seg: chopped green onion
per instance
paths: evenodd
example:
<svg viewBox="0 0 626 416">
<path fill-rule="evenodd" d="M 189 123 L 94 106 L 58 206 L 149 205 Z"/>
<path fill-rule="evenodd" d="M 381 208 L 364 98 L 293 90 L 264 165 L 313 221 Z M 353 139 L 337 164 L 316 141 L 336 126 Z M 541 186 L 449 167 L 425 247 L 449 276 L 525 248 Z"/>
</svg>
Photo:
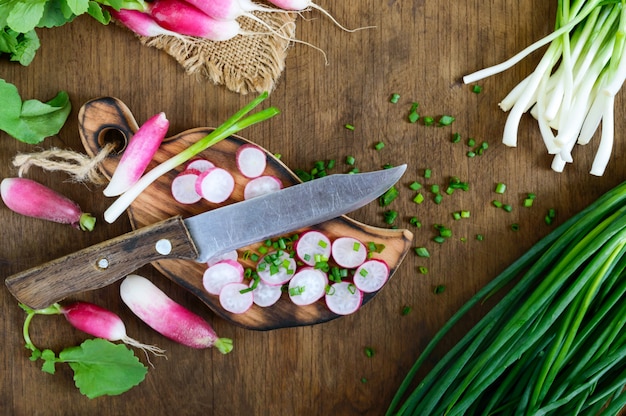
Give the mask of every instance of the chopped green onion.
<svg viewBox="0 0 626 416">
<path fill-rule="evenodd" d="M 428 168 L 424 170 L 424 178 L 428 179 L 431 178 L 432 172 L 432 170 Z"/>
<path fill-rule="evenodd" d="M 455 118 L 449 115 L 445 115 L 441 116 L 438 122 L 439 125 L 442 126 L 448 126 L 452 124 L 455 120 Z"/>
<path fill-rule="evenodd" d="M 345 163 L 352 166 L 353 165 L 355 164 L 355 158 L 352 156 L 347 156 L 345 160 Z"/>
<path fill-rule="evenodd" d="M 419 268 L 419 272 L 424 275 L 427 274 L 428 274 L 428 268 L 424 266 L 420 266 Z"/>
<path fill-rule="evenodd" d="M 421 204 L 424 200 L 424 195 L 423 197 L 422 193 L 418 193 L 413 199 L 413 203 L 414 202 L 418 204 Z"/>
<path fill-rule="evenodd" d="M 303 286 L 297 286 L 289 288 L 289 294 L 292 296 L 296 296 L 300 295 L 305 292 L 305 287 Z"/>
<path fill-rule="evenodd" d="M 364 351 L 366 356 L 369 357 L 373 357 L 375 354 L 375 352 L 373 348 L 371 347 L 365 347 Z"/>
<path fill-rule="evenodd" d="M 427 126 L 430 126 L 434 124 L 434 119 L 433 117 L 425 116 L 427 117 L 423 117 L 424 124 Z"/>
<path fill-rule="evenodd" d="M 452 135 L 452 140 L 451 138 L 452 143 L 459 143 L 461 140 L 461 135 L 457 132 Z"/>
<path fill-rule="evenodd" d="M 502 194 L 506 191 L 506 184 L 502 183 L 497 183 L 496 187 L 495 188 L 495 193 Z"/>
<path fill-rule="evenodd" d="M 379 150 L 383 149 L 385 145 L 384 142 L 380 141 L 376 143 L 374 147 L 376 149 L 374 150 Z"/>
<path fill-rule="evenodd" d="M 386 223 L 390 225 L 394 223 L 398 216 L 398 212 L 394 210 L 389 210 L 384 213 L 384 219 Z"/>
<path fill-rule="evenodd" d="M 394 200 L 395 200 L 399 193 L 398 189 L 394 186 L 391 186 L 384 194 L 379 197 L 379 203 L 381 207 L 383 207 L 387 206 Z"/>
<path fill-rule="evenodd" d="M 492 202 L 493 206 L 495 206 L 496 208 L 500 208 L 504 205 L 501 202 L 497 200 L 493 200 Z"/>
<path fill-rule="evenodd" d="M 410 123 L 416 123 L 419 119 L 420 117 L 417 111 L 419 104 L 415 102 L 413 102 L 411 107 L 409 111 L 408 119 Z"/>
<path fill-rule="evenodd" d="M 518 223 L 514 223 L 511 225 L 511 229 L 514 231 L 518 231 L 520 227 Z"/>
<path fill-rule="evenodd" d="M 420 257 L 430 258 L 430 254 L 427 248 L 423 247 L 416 247 L 414 250 L 416 254 Z"/>
<path fill-rule="evenodd" d="M 461 216 L 460 212 L 453 212 L 452 215 L 454 220 L 460 220 L 461 218 Z"/>
<path fill-rule="evenodd" d="M 351 124 L 345 124 L 345 126 L 344 127 L 349 130 L 353 131 L 356 128 Z"/>
<path fill-rule="evenodd" d="M 431 187 L 431 192 L 435 194 L 438 194 L 440 192 L 440 188 L 439 185 L 435 184 L 434 183 Z"/>
<path fill-rule="evenodd" d="M 434 201 L 436 204 L 440 204 L 442 202 L 443 198 L 443 196 L 441 194 L 437 193 L 434 198 Z"/>
<path fill-rule="evenodd" d="M 398 103 L 398 102 L 400 98 L 400 94 L 396 93 L 393 93 L 390 98 L 390 102 L 394 104 Z"/>
<path fill-rule="evenodd" d="M 356 241 L 353 245 L 353 251 L 359 252 L 358 251 L 360 250 L 361 244 L 357 242 Z"/>
<path fill-rule="evenodd" d="M 472 158 L 476 156 L 476 152 L 472 151 L 469 151 L 466 153 L 467 157 Z"/>
<path fill-rule="evenodd" d="M 512 212 L 512 208 L 513 209 L 511 205 L 509 204 L 503 204 L 502 207 L 506 212 Z"/>
<path fill-rule="evenodd" d="M 440 294 L 444 292 L 446 287 L 444 286 L 446 285 L 437 285 L 434 289 L 434 293 L 436 294 Z"/>
<path fill-rule="evenodd" d="M 413 309 L 409 306 L 404 306 L 402 309 L 401 314 L 404 316 L 408 315 L 411 311 Z"/>
<path fill-rule="evenodd" d="M 478 94 L 482 92 L 482 87 L 478 85 L 474 85 L 472 88 L 472 92 Z"/>
<path fill-rule="evenodd" d="M 364 268 L 359 271 L 360 276 L 365 277 L 368 275 L 368 271 Z"/>
<path fill-rule="evenodd" d="M 422 224 L 421 223 L 418 219 L 417 217 L 412 217 L 409 219 L 409 223 L 412 225 L 418 227 L 416 228 L 421 228 Z"/>
<path fill-rule="evenodd" d="M 477 234 L 476 236 L 476 240 L 478 241 L 482 241 L 484 240 L 484 236 L 481 234 Z"/>
<path fill-rule="evenodd" d="M 415 181 L 409 185 L 409 188 L 414 191 L 420 190 L 422 186 L 419 182 Z"/>
</svg>

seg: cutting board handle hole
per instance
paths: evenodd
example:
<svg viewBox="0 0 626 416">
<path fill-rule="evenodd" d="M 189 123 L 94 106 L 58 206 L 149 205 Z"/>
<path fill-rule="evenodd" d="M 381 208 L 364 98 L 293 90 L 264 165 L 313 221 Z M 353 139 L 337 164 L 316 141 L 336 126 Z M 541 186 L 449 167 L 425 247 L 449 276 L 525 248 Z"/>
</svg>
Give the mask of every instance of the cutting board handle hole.
<svg viewBox="0 0 626 416">
<path fill-rule="evenodd" d="M 113 144 L 114 148 L 113 153 L 118 154 L 122 153 L 126 147 L 128 143 L 128 138 L 125 133 L 117 128 L 107 127 L 103 127 L 98 135 L 98 143 L 101 148 L 103 148 L 108 144 Z"/>
</svg>

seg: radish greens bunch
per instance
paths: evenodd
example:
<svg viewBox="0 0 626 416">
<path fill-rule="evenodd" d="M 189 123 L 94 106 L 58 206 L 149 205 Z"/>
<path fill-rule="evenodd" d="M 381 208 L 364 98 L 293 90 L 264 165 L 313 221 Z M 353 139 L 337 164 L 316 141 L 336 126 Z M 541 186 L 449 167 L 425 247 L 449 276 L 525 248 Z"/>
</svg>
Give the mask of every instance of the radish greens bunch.
<svg viewBox="0 0 626 416">
<path fill-rule="evenodd" d="M 561 173 L 567 163 L 573 163 L 572 150 L 576 144 L 588 144 L 601 124 L 601 139 L 590 173 L 599 176 L 603 175 L 612 151 L 614 136 L 614 100 L 626 77 L 626 60 L 624 54 L 626 27 L 626 0 L 558 0 L 555 31 L 533 44 L 503 63 L 478 71 L 463 78 L 464 83 L 469 84 L 503 71 L 513 66 L 533 52 L 547 45 L 547 49 L 534 71 L 509 92 L 499 105 L 503 110 L 509 112 L 503 134 L 503 143 L 509 146 L 516 146 L 519 123 L 523 114 L 528 111 L 536 119 L 548 153 L 554 155 L 551 169 Z"/>
</svg>

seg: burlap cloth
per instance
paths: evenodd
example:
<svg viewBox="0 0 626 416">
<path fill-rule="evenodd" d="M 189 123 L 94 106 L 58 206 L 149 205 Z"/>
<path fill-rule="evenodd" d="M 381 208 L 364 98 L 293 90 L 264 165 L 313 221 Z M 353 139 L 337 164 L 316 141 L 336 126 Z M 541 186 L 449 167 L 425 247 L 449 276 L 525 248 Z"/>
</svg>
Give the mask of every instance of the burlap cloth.
<svg viewBox="0 0 626 416">
<path fill-rule="evenodd" d="M 272 92 L 284 68 L 288 49 L 295 36 L 295 13 L 280 13 L 254 12 L 253 14 L 264 21 L 273 29 L 274 33 L 260 23 L 244 17 L 239 19 L 242 30 L 249 34 L 239 35 L 228 41 L 217 42 L 193 37 L 178 38 L 173 36 L 161 35 L 154 37 L 139 37 L 142 44 L 162 50 L 172 56 L 185 70 L 188 74 L 196 74 L 208 79 L 219 85 L 223 85 L 230 90 L 244 95 L 253 92 Z"/>
</svg>

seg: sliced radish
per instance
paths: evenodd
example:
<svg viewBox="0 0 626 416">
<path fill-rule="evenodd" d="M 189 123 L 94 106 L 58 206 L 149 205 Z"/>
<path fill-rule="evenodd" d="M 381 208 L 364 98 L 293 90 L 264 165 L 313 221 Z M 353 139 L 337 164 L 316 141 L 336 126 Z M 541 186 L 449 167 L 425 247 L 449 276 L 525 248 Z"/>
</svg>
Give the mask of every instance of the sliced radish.
<svg viewBox="0 0 626 416">
<path fill-rule="evenodd" d="M 331 243 L 328 237 L 319 231 L 307 231 L 301 235 L 295 244 L 296 253 L 299 259 L 304 263 L 310 266 L 314 266 L 319 259 L 326 261 L 330 258 L 331 252 Z"/>
<path fill-rule="evenodd" d="M 239 148 L 236 153 L 236 161 L 240 172 L 245 176 L 249 178 L 256 178 L 263 174 L 267 163 L 265 152 L 257 146 L 250 144 L 246 144 Z"/>
<path fill-rule="evenodd" d="M 362 304 L 363 294 L 354 284 L 346 281 L 342 281 L 331 285 L 325 296 L 325 301 L 328 308 L 334 313 L 340 315 L 347 315 L 356 312 Z"/>
<path fill-rule="evenodd" d="M 231 250 L 231 251 L 215 256 L 211 258 L 206 262 L 209 267 L 223 260 L 230 260 L 237 261 L 238 259 L 238 254 L 237 250 Z"/>
<path fill-rule="evenodd" d="M 389 277 L 389 266 L 382 260 L 373 259 L 365 262 L 356 269 L 353 279 L 355 286 L 360 290 L 366 293 L 374 292 L 380 289 L 387 281 Z"/>
<path fill-rule="evenodd" d="M 209 202 L 218 203 L 223 202 L 230 197 L 234 189 L 235 182 L 233 177 L 227 170 L 217 167 L 213 167 L 199 174 L 196 184 L 196 192 Z"/>
<path fill-rule="evenodd" d="M 243 280 L 244 272 L 244 268 L 239 262 L 231 260 L 224 260 L 206 269 L 203 275 L 203 285 L 207 292 L 214 295 L 219 295 L 224 286 L 230 283 L 241 283 Z"/>
<path fill-rule="evenodd" d="M 206 159 L 202 158 L 195 158 L 188 162 L 186 166 L 186 169 L 192 169 L 196 170 L 200 172 L 203 172 L 210 168 L 215 167 L 215 165 L 210 161 Z"/>
<path fill-rule="evenodd" d="M 362 242 L 355 238 L 349 237 L 340 237 L 333 241 L 332 245 L 331 254 L 333 259 L 340 267 L 349 268 L 355 268 L 362 264 L 367 259 L 367 251 L 366 247 Z"/>
<path fill-rule="evenodd" d="M 274 176 L 260 176 L 249 181 L 246 185 L 244 189 L 244 199 L 249 199 L 273 192 L 277 191 L 282 189 L 283 185 L 280 179 Z"/>
<path fill-rule="evenodd" d="M 199 171 L 192 169 L 181 171 L 173 180 L 171 186 L 172 195 L 176 201 L 182 204 L 191 204 L 196 203 L 201 200 L 202 197 L 196 192 L 196 183 L 200 173 Z"/>
<path fill-rule="evenodd" d="M 231 283 L 224 286 L 220 292 L 219 299 L 221 306 L 226 310 L 232 313 L 238 314 L 246 312 L 253 304 L 253 293 L 245 290 L 248 289 L 248 285 L 244 283 Z"/>
<path fill-rule="evenodd" d="M 253 296 L 253 302 L 257 305 L 261 307 L 267 307 L 271 306 L 277 302 L 280 298 L 282 294 L 282 287 L 279 285 L 268 285 L 263 280 L 258 280 L 256 287 L 252 290 Z M 250 287 L 254 284 L 254 280 L 250 282 Z"/>
<path fill-rule="evenodd" d="M 300 269 L 289 282 L 289 296 L 293 303 L 300 306 L 309 305 L 319 300 L 324 295 L 328 279 L 326 273 L 318 269 L 311 267 L 306 267 Z"/>
<path fill-rule="evenodd" d="M 281 285 L 289 281 L 295 273 L 296 267 L 296 261 L 285 251 L 280 250 L 266 254 L 257 264 L 256 270 L 259 276 L 266 284 L 273 285 Z"/>
</svg>

